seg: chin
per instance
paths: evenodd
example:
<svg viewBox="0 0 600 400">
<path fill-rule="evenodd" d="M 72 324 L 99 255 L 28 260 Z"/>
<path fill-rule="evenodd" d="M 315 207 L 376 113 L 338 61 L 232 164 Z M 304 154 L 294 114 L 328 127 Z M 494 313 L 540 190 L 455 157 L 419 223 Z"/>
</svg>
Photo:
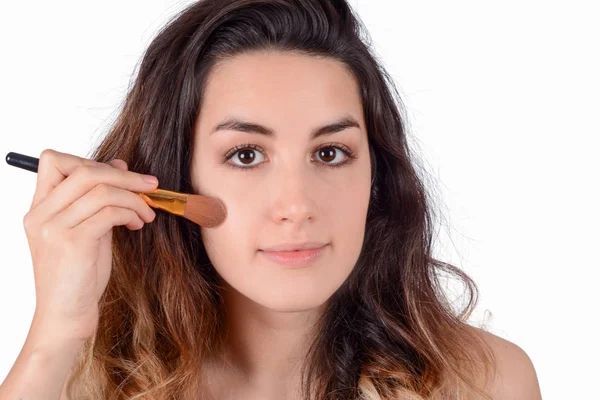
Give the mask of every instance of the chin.
<svg viewBox="0 0 600 400">
<path fill-rule="evenodd" d="M 324 294 L 316 295 L 313 293 L 305 293 L 273 292 L 265 291 L 261 295 L 254 297 L 253 301 L 273 311 L 286 313 L 311 311 L 319 308 L 323 306 L 331 296 L 330 294 Z"/>
</svg>

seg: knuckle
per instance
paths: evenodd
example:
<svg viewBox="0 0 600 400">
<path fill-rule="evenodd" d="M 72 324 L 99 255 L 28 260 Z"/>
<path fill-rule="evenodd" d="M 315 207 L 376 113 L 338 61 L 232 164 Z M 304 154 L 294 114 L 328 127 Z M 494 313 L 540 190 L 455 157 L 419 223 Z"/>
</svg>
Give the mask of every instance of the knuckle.
<svg viewBox="0 0 600 400">
<path fill-rule="evenodd" d="M 58 236 L 54 227 L 52 224 L 47 222 L 41 225 L 39 231 L 39 237 L 43 240 L 49 241 L 50 240 L 56 239 Z"/>
<path fill-rule="evenodd" d="M 48 165 L 52 164 L 52 160 L 56 158 L 58 154 L 59 153 L 54 150 L 48 148 L 43 150 L 40 154 L 38 165 L 38 171 L 41 171 L 46 169 Z"/>
<path fill-rule="evenodd" d="M 44 160 L 49 159 L 55 157 L 57 153 L 55 150 L 49 148 L 45 148 L 40 154 L 39 160 Z"/>
<path fill-rule="evenodd" d="M 69 246 L 74 248 L 81 247 L 77 244 L 81 244 L 83 240 L 82 236 L 80 235 L 75 234 L 75 231 L 71 230 L 70 232 L 64 232 L 61 236 L 61 240 L 60 242 L 67 246 Z"/>
<path fill-rule="evenodd" d="M 117 218 L 120 214 L 120 213 L 117 207 L 112 206 L 108 206 L 103 209 L 103 211 L 104 213 L 107 218 L 112 219 Z"/>
<path fill-rule="evenodd" d="M 119 179 L 123 179 L 129 171 L 125 171 L 118 168 L 114 168 L 114 173 L 118 175 L 119 177 Z"/>
<path fill-rule="evenodd" d="M 134 221 L 137 220 L 141 219 L 140 218 L 137 212 L 131 209 L 127 209 L 127 214 L 130 219 Z"/>
<path fill-rule="evenodd" d="M 93 191 L 95 196 L 103 197 L 107 196 L 111 191 L 111 186 L 105 183 L 100 183 L 94 187 Z"/>
<path fill-rule="evenodd" d="M 81 165 L 77 167 L 76 167 L 75 171 L 72 173 L 76 175 L 78 179 L 86 180 L 90 180 L 93 178 L 94 174 L 93 167 L 91 167 L 87 165 Z"/>
<path fill-rule="evenodd" d="M 31 232 L 33 225 L 33 217 L 31 212 L 28 212 L 24 215 L 23 220 L 23 225 L 26 232 Z"/>
</svg>

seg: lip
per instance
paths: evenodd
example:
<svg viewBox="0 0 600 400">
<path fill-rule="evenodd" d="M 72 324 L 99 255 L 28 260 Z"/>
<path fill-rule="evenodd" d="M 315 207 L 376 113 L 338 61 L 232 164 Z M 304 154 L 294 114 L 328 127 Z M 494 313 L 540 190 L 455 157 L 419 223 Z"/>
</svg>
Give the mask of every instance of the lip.
<svg viewBox="0 0 600 400">
<path fill-rule="evenodd" d="M 323 247 L 326 243 L 313 241 L 312 242 L 294 243 L 286 243 L 265 248 L 259 250 L 265 251 L 274 252 L 285 252 L 301 250 L 308 250 L 315 249 Z"/>
<path fill-rule="evenodd" d="M 292 268 L 297 267 L 303 267 L 311 264 L 322 255 L 327 244 L 326 244 L 316 248 L 311 248 L 294 251 L 282 251 L 260 250 L 259 252 L 265 256 L 269 260 L 284 266 Z"/>
</svg>

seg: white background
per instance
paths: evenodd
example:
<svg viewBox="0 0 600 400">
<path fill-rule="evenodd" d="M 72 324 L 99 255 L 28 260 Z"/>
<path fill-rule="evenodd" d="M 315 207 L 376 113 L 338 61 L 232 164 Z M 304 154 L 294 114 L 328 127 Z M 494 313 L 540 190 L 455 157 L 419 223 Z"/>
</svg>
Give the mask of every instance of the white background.
<svg viewBox="0 0 600 400">
<path fill-rule="evenodd" d="M 599 349 L 598 310 L 599 179 L 600 27 L 596 1 L 506 1 L 502 2 L 460 1 L 431 3 L 382 0 L 352 0 L 372 37 L 378 54 L 397 84 L 408 110 L 409 125 L 421 155 L 434 178 L 440 209 L 445 215 L 436 249 L 439 257 L 462 268 L 474 278 L 482 294 L 472 322 L 481 322 L 485 310 L 492 311 L 489 330 L 521 346 L 535 363 L 544 399 L 587 399 L 597 395 Z M 113 120 L 137 61 L 157 30 L 188 1 L 160 0 L 50 1 L 1 1 L 0 6 L 0 149 L 3 158 L 9 150 L 38 157 L 45 147 L 86 157 Z M 22 224 L 35 188 L 36 174 L 3 164 L 0 173 L 3 189 L 1 208 L 0 319 L 0 381 L 6 377 L 26 338 L 35 304 L 34 283 L 30 255 Z"/>
</svg>

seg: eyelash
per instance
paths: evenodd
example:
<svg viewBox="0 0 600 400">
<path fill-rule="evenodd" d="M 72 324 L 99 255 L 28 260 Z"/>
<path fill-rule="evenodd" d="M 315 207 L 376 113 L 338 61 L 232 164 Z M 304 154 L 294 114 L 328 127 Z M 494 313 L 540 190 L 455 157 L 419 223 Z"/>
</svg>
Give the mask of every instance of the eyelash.
<svg viewBox="0 0 600 400">
<path fill-rule="evenodd" d="M 236 146 L 230 150 L 224 155 L 223 159 L 223 163 L 227 164 L 230 167 L 235 169 L 248 170 L 258 168 L 258 166 L 246 167 L 242 167 L 240 166 L 226 162 L 231 159 L 238 151 L 246 149 L 250 149 L 258 151 L 262 153 L 263 149 L 259 146 L 249 143 L 245 143 Z M 352 162 L 356 158 L 353 151 L 346 146 L 340 143 L 329 143 L 319 147 L 313 153 L 322 149 L 330 147 L 338 149 L 349 158 L 345 161 L 334 164 L 324 163 L 326 167 L 332 168 L 339 168 L 343 166 Z"/>
</svg>

